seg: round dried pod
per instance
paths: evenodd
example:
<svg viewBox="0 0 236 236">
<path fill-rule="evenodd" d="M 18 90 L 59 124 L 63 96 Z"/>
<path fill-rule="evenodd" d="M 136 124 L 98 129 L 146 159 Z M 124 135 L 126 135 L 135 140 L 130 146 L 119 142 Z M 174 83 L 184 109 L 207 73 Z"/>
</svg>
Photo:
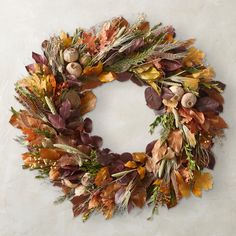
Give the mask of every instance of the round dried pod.
<svg viewBox="0 0 236 236">
<path fill-rule="evenodd" d="M 79 56 L 78 51 L 74 48 L 68 48 L 64 51 L 63 56 L 63 57 L 66 62 L 73 62 L 77 61 Z"/>
<path fill-rule="evenodd" d="M 72 75 L 73 75 L 78 78 L 81 74 L 82 72 L 82 68 L 80 64 L 76 62 L 73 62 L 69 63 L 66 67 L 67 72 Z"/>
<path fill-rule="evenodd" d="M 84 186 L 89 186 L 91 183 L 91 174 L 89 173 L 85 173 L 81 179 L 81 184 Z"/>
<path fill-rule="evenodd" d="M 79 92 L 77 92 L 74 90 L 70 90 L 65 94 L 64 99 L 65 100 L 67 100 L 68 99 L 73 109 L 74 109 L 78 108 L 81 103 L 80 97 L 78 93 Z"/>
<path fill-rule="evenodd" d="M 75 188 L 75 195 L 78 196 L 83 195 L 86 191 L 86 187 L 82 185 L 79 185 L 79 186 Z"/>
<path fill-rule="evenodd" d="M 184 95 L 184 91 L 182 87 L 178 86 L 172 86 L 169 88 L 174 95 L 175 99 L 179 101 L 182 97 Z"/>
<path fill-rule="evenodd" d="M 186 108 L 190 108 L 194 106 L 196 104 L 197 100 L 197 98 L 194 94 L 190 93 L 187 93 L 183 95 L 181 101 L 182 106 Z"/>
<path fill-rule="evenodd" d="M 79 58 L 79 61 L 81 65 L 85 66 L 91 61 L 91 57 L 90 54 L 87 53 L 83 55 Z"/>
</svg>

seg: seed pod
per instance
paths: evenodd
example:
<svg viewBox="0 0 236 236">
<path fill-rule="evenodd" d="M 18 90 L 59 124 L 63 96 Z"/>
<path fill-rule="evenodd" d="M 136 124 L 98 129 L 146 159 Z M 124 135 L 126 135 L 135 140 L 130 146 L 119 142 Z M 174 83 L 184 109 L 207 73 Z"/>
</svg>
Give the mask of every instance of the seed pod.
<svg viewBox="0 0 236 236">
<path fill-rule="evenodd" d="M 90 54 L 86 53 L 88 54 L 84 54 L 84 55 L 80 57 L 79 61 L 81 65 L 85 66 L 90 62 L 91 58 Z"/>
<path fill-rule="evenodd" d="M 187 94 L 184 94 L 181 100 L 181 102 L 182 106 L 186 108 L 190 108 L 194 106 L 196 104 L 197 100 L 196 96 L 194 94 L 190 93 L 185 93 Z"/>
<path fill-rule="evenodd" d="M 75 188 L 75 195 L 78 196 L 83 195 L 86 191 L 86 187 L 82 185 L 79 185 L 79 186 Z"/>
<path fill-rule="evenodd" d="M 64 51 L 63 56 L 63 57 L 66 62 L 73 62 L 77 61 L 79 56 L 78 51 L 74 48 L 68 48 Z"/>
<path fill-rule="evenodd" d="M 184 95 L 184 91 L 182 87 L 178 86 L 172 86 L 168 89 L 170 89 L 172 93 L 174 93 L 175 100 L 178 100 L 179 101 L 182 97 Z"/>
<path fill-rule="evenodd" d="M 81 183 L 83 186 L 87 186 L 91 184 L 91 177 L 90 173 L 85 173 L 81 179 Z"/>
<path fill-rule="evenodd" d="M 66 67 L 66 71 L 67 70 L 69 74 L 73 75 L 78 78 L 81 74 L 82 72 L 82 68 L 80 64 L 75 62 L 73 62 L 69 63 Z"/>
</svg>

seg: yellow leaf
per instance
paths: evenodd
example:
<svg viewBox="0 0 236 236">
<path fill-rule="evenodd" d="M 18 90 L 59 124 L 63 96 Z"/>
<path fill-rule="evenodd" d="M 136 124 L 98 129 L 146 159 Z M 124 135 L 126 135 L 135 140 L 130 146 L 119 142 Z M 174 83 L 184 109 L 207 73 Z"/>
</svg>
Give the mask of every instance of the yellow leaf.
<svg viewBox="0 0 236 236">
<path fill-rule="evenodd" d="M 137 171 L 140 176 L 140 179 L 143 179 L 145 175 L 146 171 L 145 167 L 140 167 L 142 166 L 138 167 Z"/>
<path fill-rule="evenodd" d="M 93 92 L 89 91 L 83 93 L 83 97 L 81 99 L 81 108 L 80 106 L 81 115 L 83 115 L 91 111 L 95 108 L 96 104 L 96 97 Z"/>
<path fill-rule="evenodd" d="M 85 67 L 83 71 L 83 75 L 88 75 L 86 76 L 91 75 L 98 75 L 102 72 L 103 68 L 103 66 L 102 62 L 100 62 L 95 66 L 89 66 Z"/>
<path fill-rule="evenodd" d="M 209 82 L 215 77 L 215 73 L 213 68 L 211 67 L 206 68 L 204 69 L 199 72 L 192 74 L 192 77 L 197 79 L 201 79 L 201 81 L 205 82 Z"/>
<path fill-rule="evenodd" d="M 198 90 L 199 84 L 199 80 L 200 79 L 196 78 L 185 77 L 184 81 L 183 82 L 184 87 L 187 89 L 194 90 L 194 91 Z"/>
<path fill-rule="evenodd" d="M 60 35 L 60 40 L 61 38 L 62 42 L 65 47 L 69 47 L 70 46 L 72 42 L 72 38 L 71 37 L 70 38 L 68 34 L 62 31 Z"/>
<path fill-rule="evenodd" d="M 154 67 L 151 67 L 150 69 L 144 72 L 143 72 L 140 74 L 139 75 L 142 80 L 149 81 L 154 81 L 161 77 L 161 73 Z"/>
<path fill-rule="evenodd" d="M 162 100 L 164 101 L 162 101 L 164 105 L 170 108 L 174 108 L 178 105 L 178 101 L 174 99 L 169 100 L 165 99 Z"/>
<path fill-rule="evenodd" d="M 182 196 L 185 197 L 189 197 L 190 195 L 190 188 L 189 184 L 186 183 L 183 178 L 178 171 L 175 171 L 176 179 L 178 183 L 179 190 Z"/>
<path fill-rule="evenodd" d="M 188 52 L 186 56 L 183 60 L 183 62 L 187 67 L 191 67 L 195 65 L 199 65 L 203 63 L 203 60 L 205 56 L 205 54 L 201 51 L 193 47 L 192 47 L 188 49 Z"/>
<path fill-rule="evenodd" d="M 162 179 L 158 179 L 154 181 L 153 184 L 154 185 L 160 186 L 162 182 Z"/>
<path fill-rule="evenodd" d="M 145 153 L 141 152 L 136 152 L 132 154 L 133 158 L 134 161 L 144 163 L 146 161 L 147 157 Z"/>
<path fill-rule="evenodd" d="M 111 72 L 104 72 L 100 74 L 98 78 L 100 81 L 104 83 L 113 81 L 113 80 L 117 79 L 117 77 L 115 73 Z"/>
<path fill-rule="evenodd" d="M 202 190 L 207 190 L 212 189 L 213 184 L 212 177 L 210 173 L 201 173 L 200 171 L 196 171 L 194 174 L 194 182 L 195 180 L 192 191 L 195 196 L 197 197 L 201 197 L 202 193 Z"/>
<path fill-rule="evenodd" d="M 136 162 L 132 161 L 129 161 L 125 163 L 124 166 L 128 168 L 136 168 L 137 166 Z"/>
</svg>

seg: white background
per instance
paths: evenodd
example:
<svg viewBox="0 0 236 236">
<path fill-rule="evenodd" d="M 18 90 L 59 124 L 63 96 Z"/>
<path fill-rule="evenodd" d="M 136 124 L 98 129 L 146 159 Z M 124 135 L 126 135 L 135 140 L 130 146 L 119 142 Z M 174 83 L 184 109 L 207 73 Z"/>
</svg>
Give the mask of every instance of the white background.
<svg viewBox="0 0 236 236">
<path fill-rule="evenodd" d="M 127 236 L 131 235 L 160 236 L 170 236 L 174 235 L 183 236 L 191 235 L 206 236 L 228 236 L 235 235 L 236 205 L 236 114 L 235 109 L 236 99 L 236 46 L 235 42 L 236 34 L 236 1 L 232 0 L 102 0 L 4 0 L 0 0 L 0 236 L 49 236 L 53 235 L 62 236 L 85 236 L 89 235 L 108 236 Z M 214 189 L 208 193 L 204 193 L 202 199 L 193 198 L 182 200 L 178 206 L 170 210 L 162 208 L 152 222 L 145 219 L 150 215 L 151 209 L 136 210 L 129 215 L 117 216 L 106 222 L 101 215 L 94 216 L 84 224 L 79 217 L 74 219 L 72 215 L 71 206 L 69 202 L 56 206 L 52 202 L 61 194 L 59 190 L 53 187 L 46 181 L 34 179 L 34 172 L 22 171 L 20 155 L 25 150 L 12 140 L 19 132 L 8 125 L 10 106 L 18 107 L 14 98 L 14 83 L 25 74 L 24 65 L 31 62 L 30 56 L 32 50 L 39 52 L 41 42 L 50 35 L 57 33 L 63 30 L 71 32 L 78 26 L 88 27 L 114 16 L 121 15 L 133 22 L 142 11 L 147 15 L 152 24 L 161 21 L 165 24 L 173 24 L 180 39 L 197 37 L 197 46 L 206 52 L 208 61 L 215 69 L 217 73 L 217 78 L 227 84 L 227 89 L 224 95 L 226 100 L 224 116 L 230 127 L 226 134 L 224 145 L 217 144 L 214 149 L 217 158 L 217 162 L 214 172 Z M 125 151 L 142 151 L 148 142 L 155 138 L 149 136 L 147 132 L 149 123 L 153 120 L 154 114 L 145 105 L 143 94 L 144 89 L 129 83 L 121 83 L 115 82 L 94 91 L 98 97 L 97 109 L 91 115 L 95 124 L 94 133 L 104 136 L 104 145 L 118 152 Z"/>
</svg>

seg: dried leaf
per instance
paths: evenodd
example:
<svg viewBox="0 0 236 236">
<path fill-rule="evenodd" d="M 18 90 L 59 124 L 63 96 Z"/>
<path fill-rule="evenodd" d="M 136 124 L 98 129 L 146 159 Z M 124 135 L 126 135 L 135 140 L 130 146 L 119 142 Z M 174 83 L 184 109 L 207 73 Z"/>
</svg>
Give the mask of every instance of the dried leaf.
<svg viewBox="0 0 236 236">
<path fill-rule="evenodd" d="M 202 190 L 207 190 L 212 189 L 213 184 L 212 177 L 210 173 L 201 173 L 200 171 L 196 171 L 194 174 L 194 185 L 192 190 L 193 194 L 197 197 L 201 197 L 202 193 Z"/>
<path fill-rule="evenodd" d="M 101 186 L 110 181 L 111 177 L 110 179 L 110 174 L 108 168 L 109 167 L 102 167 L 98 172 L 95 178 L 94 182 L 96 185 L 97 186 Z"/>
<path fill-rule="evenodd" d="M 103 66 L 102 62 L 100 62 L 95 66 L 89 66 L 85 67 L 83 71 L 83 75 L 87 76 L 94 75 L 98 75 L 102 72 L 103 68 Z"/>
<path fill-rule="evenodd" d="M 64 47 L 66 47 L 66 48 L 70 46 L 72 42 L 72 38 L 66 33 L 62 31 L 60 35 L 60 38 Z"/>
<path fill-rule="evenodd" d="M 139 162 L 144 163 L 146 161 L 147 157 L 147 155 L 145 153 L 141 152 L 136 152 L 132 154 L 133 159 L 135 162 Z"/>
<path fill-rule="evenodd" d="M 191 132 L 187 127 L 188 126 L 183 125 L 183 130 L 188 143 L 191 145 L 189 146 L 195 147 L 196 143 L 195 135 L 192 133 Z"/>
<path fill-rule="evenodd" d="M 201 65 L 203 62 L 203 60 L 205 56 L 205 54 L 201 51 L 193 47 L 188 49 L 188 52 L 186 56 L 183 60 L 183 62 L 187 67 L 191 67 L 197 65 Z"/>
<path fill-rule="evenodd" d="M 179 153 L 180 153 L 180 152 L 182 148 L 183 139 L 183 135 L 181 130 L 176 129 L 176 130 L 171 131 L 170 135 L 169 133 L 168 142 L 169 146 L 175 151 L 173 152 Z"/>
<path fill-rule="evenodd" d="M 165 143 L 163 144 L 160 139 L 158 140 L 157 140 L 152 150 L 152 158 L 154 161 L 156 163 L 161 160 L 166 153 L 167 151 L 167 144 Z"/>
<path fill-rule="evenodd" d="M 59 151 L 55 149 L 49 148 L 42 148 L 41 150 L 40 148 L 39 154 L 42 159 L 57 160 L 59 159 L 61 155 Z"/>
<path fill-rule="evenodd" d="M 69 100 L 67 98 L 64 102 L 63 101 L 59 110 L 60 116 L 65 120 L 70 117 L 71 104 Z"/>
<path fill-rule="evenodd" d="M 100 74 L 98 78 L 101 82 L 106 83 L 106 82 L 110 82 L 117 79 L 117 77 L 115 73 L 113 72 L 104 72 Z"/>
<path fill-rule="evenodd" d="M 57 115 L 51 114 L 49 114 L 48 117 L 49 120 L 53 126 L 57 129 L 64 129 L 65 127 L 65 121 L 61 116 L 56 114 Z"/>
<path fill-rule="evenodd" d="M 195 105 L 198 111 L 204 112 L 208 112 L 210 111 L 217 112 L 218 114 L 220 106 L 220 105 L 217 101 L 210 97 L 202 97 L 198 99 L 196 105 Z"/>
<path fill-rule="evenodd" d="M 146 170 L 145 167 L 140 166 L 140 167 L 137 168 L 137 171 L 139 175 L 141 180 L 145 177 Z"/>
<path fill-rule="evenodd" d="M 189 184 L 186 183 L 183 178 L 178 171 L 175 171 L 176 178 L 179 186 L 179 190 L 182 196 L 185 197 L 189 197 L 190 195 L 190 188 Z"/>
<path fill-rule="evenodd" d="M 83 97 L 81 99 L 81 105 L 80 109 L 81 115 L 83 115 L 91 111 L 95 108 L 96 104 L 96 97 L 92 91 L 87 91 L 83 93 Z"/>
<path fill-rule="evenodd" d="M 137 166 L 136 162 L 134 161 L 129 161 L 125 163 L 124 166 L 128 168 L 136 168 Z"/>
<path fill-rule="evenodd" d="M 97 52 L 97 47 L 95 41 L 96 43 L 96 36 L 91 33 L 92 32 L 86 33 L 88 32 L 83 32 L 82 39 L 83 37 L 82 42 L 86 45 L 86 49 L 92 54 L 95 54 L 93 53 Z"/>
<path fill-rule="evenodd" d="M 161 98 L 156 92 L 153 88 L 149 87 L 147 89 L 146 87 L 145 93 L 145 97 L 147 106 L 151 108 L 152 109 L 159 110 L 162 104 L 162 100 Z"/>
</svg>

